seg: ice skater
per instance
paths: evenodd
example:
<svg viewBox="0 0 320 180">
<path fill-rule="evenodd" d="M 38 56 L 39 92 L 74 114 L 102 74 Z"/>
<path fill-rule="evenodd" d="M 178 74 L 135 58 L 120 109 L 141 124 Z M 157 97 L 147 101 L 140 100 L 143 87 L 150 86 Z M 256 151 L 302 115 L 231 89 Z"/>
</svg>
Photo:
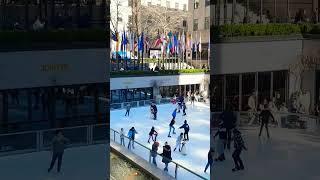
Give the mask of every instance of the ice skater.
<svg viewBox="0 0 320 180">
<path fill-rule="evenodd" d="M 216 144 L 217 146 L 218 158 L 215 159 L 215 161 L 223 161 L 225 160 L 224 149 L 225 151 L 225 146 L 227 139 L 227 131 L 225 127 L 223 126 L 223 122 L 221 121 L 219 125 L 219 128 L 217 132 L 214 136 L 215 139 L 216 136 L 220 136 L 219 137 Z"/>
<path fill-rule="evenodd" d="M 221 113 L 220 118 L 222 120 L 224 128 L 226 128 L 226 141 L 224 143 L 224 149 L 225 149 L 227 145 L 227 148 L 229 150 L 230 150 L 231 142 L 231 138 L 232 130 L 235 126 L 236 122 L 236 117 L 233 111 L 233 109 L 232 105 L 228 103 L 226 106 L 226 109 Z"/>
<path fill-rule="evenodd" d="M 158 148 L 159 147 L 159 143 L 156 141 L 155 141 L 152 146 L 151 153 L 152 158 L 152 162 L 156 167 L 157 165 L 156 160 Z"/>
<path fill-rule="evenodd" d="M 264 108 L 261 112 L 259 116 L 261 119 L 261 125 L 259 135 L 260 138 L 262 131 L 264 125 L 267 133 L 267 137 L 270 138 L 268 127 L 269 120 L 271 117 L 274 121 L 274 117 L 268 108 L 268 107 L 267 103 L 264 107 Z"/>
<path fill-rule="evenodd" d="M 156 120 L 157 118 L 157 107 L 155 103 L 152 103 L 150 109 L 151 107 L 151 111 L 153 115 L 153 119 Z"/>
<path fill-rule="evenodd" d="M 50 165 L 49 169 L 48 167 L 48 172 L 50 172 L 54 166 L 57 159 L 58 159 L 58 163 L 57 172 L 59 173 L 61 169 L 63 155 L 64 153 L 65 145 L 70 141 L 66 138 L 65 138 L 62 132 L 63 131 L 58 130 L 52 141 L 52 159 Z"/>
<path fill-rule="evenodd" d="M 175 120 L 176 119 L 172 119 L 169 125 L 169 132 L 168 137 L 171 137 L 170 133 L 171 135 L 171 131 L 173 128 L 173 134 L 177 134 L 175 132 L 175 126 L 174 128 Z"/>
<path fill-rule="evenodd" d="M 167 143 L 169 142 L 165 142 L 165 146 L 163 146 L 163 153 L 161 154 L 163 158 L 162 157 L 162 161 L 165 165 L 164 171 L 168 171 L 168 165 L 171 161 L 172 160 L 171 153 L 171 148 L 169 144 Z"/>
<path fill-rule="evenodd" d="M 175 119 L 176 117 L 177 112 L 177 108 L 175 108 L 172 114 L 172 119 Z"/>
<path fill-rule="evenodd" d="M 148 143 L 150 143 L 150 137 L 155 143 L 158 134 L 157 130 L 156 132 L 154 127 L 152 127 L 149 133 L 149 136 Z"/>
<path fill-rule="evenodd" d="M 246 150 L 247 150 L 246 145 L 245 147 L 244 142 L 241 135 L 240 131 L 236 129 L 233 130 L 234 138 L 234 151 L 232 155 L 234 161 L 235 167 L 231 170 L 234 171 L 243 170 L 244 168 L 243 162 L 240 157 L 240 155 L 243 149 Z"/>
<path fill-rule="evenodd" d="M 186 105 L 184 101 L 182 104 L 183 114 L 183 116 L 186 116 Z"/>
<path fill-rule="evenodd" d="M 174 151 L 175 151 L 177 147 L 180 153 L 181 151 L 181 144 L 183 137 L 183 133 L 179 133 L 181 134 L 177 137 L 176 141 L 176 145 L 174 149 Z"/>
<path fill-rule="evenodd" d="M 187 152 L 186 148 L 187 140 L 184 139 L 182 142 L 181 151 L 180 151 L 182 155 L 187 155 L 187 153 L 185 152 Z"/>
<path fill-rule="evenodd" d="M 134 150 L 134 146 L 135 134 L 139 134 L 138 133 L 133 126 L 128 132 L 129 141 L 128 145 L 128 149 L 132 148 L 131 147 L 131 145 Z"/>
<path fill-rule="evenodd" d="M 180 113 L 180 111 L 182 108 L 182 103 L 184 102 L 184 98 L 181 94 L 178 98 L 178 113 Z"/>
<path fill-rule="evenodd" d="M 124 139 L 124 130 L 125 129 L 121 128 L 120 133 L 120 137 L 121 145 L 125 146 Z"/>
<path fill-rule="evenodd" d="M 128 116 L 129 118 L 131 106 L 130 103 L 127 103 L 126 107 L 126 111 L 125 116 L 129 115 Z"/>
<path fill-rule="evenodd" d="M 183 125 L 180 127 L 178 128 L 181 129 L 183 128 L 184 130 L 184 138 L 185 140 L 189 140 L 189 136 L 188 135 L 190 128 L 187 122 L 187 120 L 185 120 Z"/>
<path fill-rule="evenodd" d="M 191 93 L 191 104 L 193 108 L 194 106 L 195 98 L 195 94 L 193 93 Z"/>
<path fill-rule="evenodd" d="M 204 172 L 206 173 L 207 170 L 210 165 L 210 169 L 213 165 L 214 163 L 213 155 L 214 157 L 214 149 L 212 148 L 211 147 L 208 153 L 208 161 L 205 168 Z"/>
</svg>

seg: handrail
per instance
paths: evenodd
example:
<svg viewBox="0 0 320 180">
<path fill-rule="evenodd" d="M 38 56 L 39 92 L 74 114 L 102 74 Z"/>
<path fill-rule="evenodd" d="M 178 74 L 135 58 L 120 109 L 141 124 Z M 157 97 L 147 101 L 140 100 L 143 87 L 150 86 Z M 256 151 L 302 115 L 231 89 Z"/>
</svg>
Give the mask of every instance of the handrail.
<svg viewBox="0 0 320 180">
<path fill-rule="evenodd" d="M 169 161 L 172 162 L 179 167 L 183 168 L 184 169 L 190 173 L 191 173 L 196 176 L 204 180 L 208 180 L 208 179 L 196 173 L 184 166 L 172 160 Z M 153 150 L 140 143 L 134 140 L 131 140 L 128 136 L 124 135 L 125 138 L 129 139 L 135 143 L 139 144 L 141 146 L 149 151 L 151 151 Z M 121 134 L 117 131 L 111 128 L 109 129 L 112 131 L 120 135 Z M 155 153 L 163 158 L 167 158 L 165 157 L 164 157 L 160 154 L 157 152 L 155 152 Z M 111 137 L 110 135 L 110 139 L 114 141 Z"/>
<path fill-rule="evenodd" d="M 306 117 L 316 119 L 320 119 L 320 117 L 314 115 L 299 113 L 287 112 L 275 111 L 271 111 L 272 113 L 284 115 L 293 115 Z M 236 112 L 243 113 L 243 114 L 251 112 L 249 111 L 233 111 Z M 218 111 L 214 112 L 210 112 L 216 114 L 222 113 L 222 111 Z M 254 112 L 258 112 L 260 111 L 256 111 Z"/>
</svg>

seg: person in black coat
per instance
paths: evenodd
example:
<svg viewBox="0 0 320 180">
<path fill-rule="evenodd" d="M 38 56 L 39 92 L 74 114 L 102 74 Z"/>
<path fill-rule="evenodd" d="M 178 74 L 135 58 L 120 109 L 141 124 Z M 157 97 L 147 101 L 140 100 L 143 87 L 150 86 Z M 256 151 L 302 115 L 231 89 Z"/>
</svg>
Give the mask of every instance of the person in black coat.
<svg viewBox="0 0 320 180">
<path fill-rule="evenodd" d="M 210 168 L 212 166 L 214 162 L 213 158 L 214 154 L 214 149 L 212 148 L 211 147 L 208 153 L 208 161 L 205 168 L 204 172 L 206 173 L 206 171 L 210 165 Z"/>
<path fill-rule="evenodd" d="M 226 140 L 224 146 L 225 149 L 227 145 L 227 149 L 230 150 L 231 142 L 232 130 L 235 126 L 236 121 L 236 117 L 232 109 L 232 105 L 231 104 L 227 104 L 225 111 L 222 112 L 220 116 L 220 118 L 223 122 L 223 125 L 226 129 L 226 133 L 227 135 Z"/>
<path fill-rule="evenodd" d="M 159 143 L 155 141 L 152 146 L 151 153 L 152 158 L 152 162 L 156 167 L 157 165 L 156 160 L 158 148 L 159 147 Z"/>
<path fill-rule="evenodd" d="M 173 128 L 173 134 L 177 134 L 175 132 L 175 126 L 174 128 L 175 120 L 174 118 L 173 118 L 170 123 L 169 126 L 169 132 L 168 137 L 171 137 L 170 133 L 171 135 L 171 131 Z"/>
<path fill-rule="evenodd" d="M 168 165 L 171 161 L 172 160 L 171 153 L 171 148 L 169 144 L 167 143 L 169 142 L 165 142 L 165 146 L 163 146 L 163 153 L 161 154 L 163 158 L 162 157 L 162 162 L 166 164 L 165 165 L 164 171 L 168 171 Z"/>
<path fill-rule="evenodd" d="M 183 114 L 184 117 L 186 114 L 186 105 L 184 101 L 182 104 Z"/>
<path fill-rule="evenodd" d="M 184 138 L 185 140 L 189 140 L 188 134 L 190 129 L 189 125 L 188 124 L 186 119 L 184 122 L 184 124 L 178 129 L 182 129 L 183 127 L 184 131 Z"/>
<path fill-rule="evenodd" d="M 246 150 L 247 150 L 246 145 L 245 147 L 244 142 L 241 135 L 240 131 L 236 129 L 233 130 L 234 138 L 234 151 L 232 155 L 234 162 L 235 166 L 236 167 L 231 170 L 234 171 L 243 170 L 244 168 L 243 162 L 240 157 L 240 155 L 243 149 Z"/>
<path fill-rule="evenodd" d="M 268 126 L 269 120 L 271 117 L 274 121 L 274 118 L 272 114 L 268 108 L 268 105 L 266 104 L 265 103 L 264 108 L 261 112 L 259 116 L 261 119 L 261 125 L 259 135 L 260 138 L 262 131 L 264 125 L 265 127 L 267 132 L 267 136 L 268 138 L 270 137 L 269 134 Z"/>
<path fill-rule="evenodd" d="M 157 118 L 157 107 L 154 102 L 153 104 L 152 102 L 151 107 L 153 111 L 152 112 L 154 116 L 154 120 L 158 119 Z"/>
</svg>

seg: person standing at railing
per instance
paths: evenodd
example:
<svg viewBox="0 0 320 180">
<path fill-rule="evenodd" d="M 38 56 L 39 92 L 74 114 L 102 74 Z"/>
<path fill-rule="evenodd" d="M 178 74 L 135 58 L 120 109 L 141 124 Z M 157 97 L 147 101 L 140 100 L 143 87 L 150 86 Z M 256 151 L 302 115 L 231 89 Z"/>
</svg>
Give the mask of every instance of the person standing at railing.
<svg viewBox="0 0 320 180">
<path fill-rule="evenodd" d="M 121 127 L 120 136 L 121 145 L 125 146 L 124 139 L 124 129 L 122 128 Z"/>
<path fill-rule="evenodd" d="M 221 113 L 220 118 L 221 119 L 223 123 L 222 125 L 225 129 L 226 127 L 226 141 L 224 141 L 224 149 L 225 149 L 227 145 L 228 150 L 230 150 L 231 142 L 231 138 L 232 130 L 235 126 L 236 122 L 236 116 L 234 112 L 233 113 L 232 105 L 228 103 L 226 106 L 226 109 Z"/>
<path fill-rule="evenodd" d="M 189 140 L 189 136 L 188 135 L 190 128 L 187 122 L 187 120 L 185 120 L 183 125 L 180 127 L 178 128 L 181 129 L 183 128 L 184 130 L 184 138 L 185 140 Z"/>
<path fill-rule="evenodd" d="M 213 148 L 210 148 L 209 152 L 208 153 L 208 161 L 205 168 L 204 172 L 206 173 L 207 170 L 210 165 L 210 169 L 214 163 L 214 158 L 213 160 L 214 152 L 215 152 Z"/>
<path fill-rule="evenodd" d="M 155 127 L 152 127 L 149 133 L 149 136 L 148 143 L 150 143 L 150 137 L 155 143 L 158 133 L 154 128 Z"/>
<path fill-rule="evenodd" d="M 163 158 L 162 157 L 162 161 L 165 165 L 164 171 L 168 171 L 168 165 L 171 161 L 172 160 L 171 153 L 171 148 L 169 144 L 167 143 L 169 142 L 165 142 L 165 146 L 163 146 L 163 153 L 161 154 Z"/>
<path fill-rule="evenodd" d="M 134 150 L 134 146 L 135 134 L 139 134 L 138 133 L 133 126 L 129 131 L 128 133 L 129 141 L 128 145 L 128 149 L 130 149 L 131 145 Z"/>
<path fill-rule="evenodd" d="M 265 126 L 267 134 L 268 139 L 270 137 L 269 134 L 268 125 L 270 117 L 271 118 L 275 121 L 273 114 L 272 114 L 268 108 L 268 105 L 265 105 L 263 110 L 261 112 L 259 116 L 261 119 L 261 125 L 259 135 L 260 138 L 261 134 L 261 133 L 264 126 Z"/>
<path fill-rule="evenodd" d="M 155 141 L 152 146 L 151 155 L 152 159 L 152 163 L 156 166 L 157 166 L 156 160 L 158 148 L 159 146 L 159 142 Z"/>
<path fill-rule="evenodd" d="M 70 141 L 67 138 L 66 139 L 62 133 L 62 131 L 58 130 L 52 141 L 52 158 L 50 166 L 48 170 L 48 172 L 50 172 L 55 164 L 55 162 L 58 158 L 58 164 L 57 171 L 60 172 L 61 167 L 62 163 L 63 153 L 64 153 L 65 145 Z"/>
<path fill-rule="evenodd" d="M 177 134 L 175 132 L 175 126 L 174 128 L 175 120 L 176 119 L 172 119 L 169 125 L 169 132 L 168 137 L 171 137 L 170 133 L 171 135 L 171 131 L 173 128 L 173 134 Z"/>
<path fill-rule="evenodd" d="M 129 115 L 128 116 L 129 118 L 131 106 L 130 103 L 127 103 L 126 107 L 126 111 L 125 116 Z"/>
</svg>

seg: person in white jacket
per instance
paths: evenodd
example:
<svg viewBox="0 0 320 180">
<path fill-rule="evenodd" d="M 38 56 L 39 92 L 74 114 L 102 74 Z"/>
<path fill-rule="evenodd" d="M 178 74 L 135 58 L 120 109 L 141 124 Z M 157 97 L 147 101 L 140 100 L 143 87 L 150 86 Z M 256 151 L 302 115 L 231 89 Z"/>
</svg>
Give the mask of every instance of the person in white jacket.
<svg viewBox="0 0 320 180">
<path fill-rule="evenodd" d="M 180 153 L 181 151 L 181 142 L 183 138 L 183 133 L 182 133 L 177 137 L 176 141 L 176 145 L 174 149 L 174 152 L 178 146 L 179 148 L 178 147 L 179 151 Z"/>
<path fill-rule="evenodd" d="M 255 91 L 248 99 L 248 105 L 250 109 L 249 110 L 249 125 L 252 125 L 256 117 L 256 111 L 257 113 L 256 106 L 257 108 L 256 104 L 256 100 Z"/>
</svg>

